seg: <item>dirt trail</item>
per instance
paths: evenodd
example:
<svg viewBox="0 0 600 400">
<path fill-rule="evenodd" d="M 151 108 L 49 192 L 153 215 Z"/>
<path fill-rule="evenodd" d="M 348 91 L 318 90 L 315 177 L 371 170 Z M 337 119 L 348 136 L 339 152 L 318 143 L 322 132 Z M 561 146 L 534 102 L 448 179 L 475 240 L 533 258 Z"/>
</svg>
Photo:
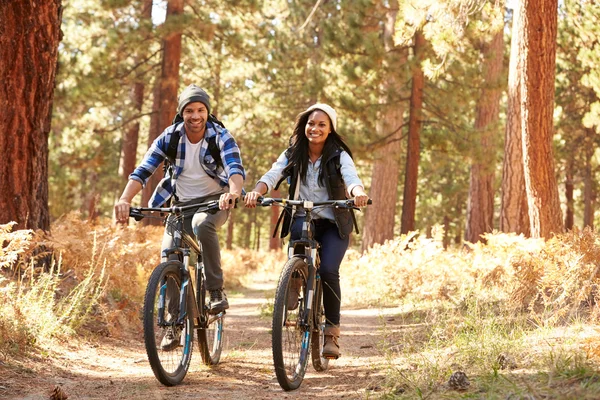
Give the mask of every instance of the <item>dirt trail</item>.
<svg viewBox="0 0 600 400">
<path fill-rule="evenodd" d="M 71 344 L 60 350 L 60 356 L 18 366 L 0 364 L 0 399 L 47 399 L 54 386 L 60 385 L 70 399 L 228 399 L 293 399 L 308 396 L 312 398 L 365 398 L 372 388 L 376 390 L 383 377 L 384 358 L 378 349 L 381 343 L 381 318 L 399 310 L 355 309 L 342 309 L 342 336 L 340 340 L 343 357 L 331 363 L 328 371 L 316 373 L 310 364 L 301 388 L 293 392 L 284 392 L 277 383 L 272 364 L 270 332 L 270 318 L 260 316 L 261 306 L 273 295 L 275 282 L 263 282 L 241 293 L 228 295 L 231 306 L 226 318 L 226 339 L 220 365 L 210 368 L 202 365 L 200 356 L 195 347 L 190 369 L 182 384 L 170 388 L 161 385 L 154 377 L 148 364 L 142 340 L 97 339 L 93 342 Z"/>
</svg>

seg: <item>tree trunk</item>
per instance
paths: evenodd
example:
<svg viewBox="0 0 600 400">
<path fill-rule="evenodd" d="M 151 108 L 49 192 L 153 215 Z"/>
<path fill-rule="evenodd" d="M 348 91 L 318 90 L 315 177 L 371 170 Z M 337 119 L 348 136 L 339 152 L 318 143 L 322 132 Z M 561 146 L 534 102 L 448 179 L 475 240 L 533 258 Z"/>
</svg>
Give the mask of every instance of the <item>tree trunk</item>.
<svg viewBox="0 0 600 400">
<path fill-rule="evenodd" d="M 215 70 L 213 74 L 214 78 L 214 85 L 213 98 L 211 102 L 212 110 L 210 112 L 218 118 L 219 114 L 219 108 L 221 101 L 221 75 L 222 63 L 221 59 L 217 59 L 215 65 Z"/>
<path fill-rule="evenodd" d="M 168 34 L 163 40 L 162 63 L 160 79 L 156 82 L 154 90 L 153 107 L 153 114 L 151 119 L 149 139 L 149 145 L 171 124 L 177 108 L 177 101 L 179 81 L 179 67 L 181 56 L 181 31 L 176 31 Z M 158 184 L 162 178 L 162 167 L 159 167 L 148 181 L 142 193 L 142 203 L 147 204 Z M 183 13 L 183 0 L 169 0 L 167 8 L 166 22 L 170 17 L 179 15 Z M 146 218 L 145 223 L 149 225 L 160 225 L 163 223 L 158 219 Z"/>
<path fill-rule="evenodd" d="M 234 223 L 235 221 L 235 214 L 232 209 L 230 213 L 227 223 L 226 249 L 228 250 L 232 250 L 233 244 Z"/>
<path fill-rule="evenodd" d="M 521 95 L 522 126 L 525 180 L 527 194 L 531 236 L 537 238 L 549 238 L 554 234 L 563 232 L 562 215 L 559 200 L 552 147 L 553 127 L 555 63 L 557 27 L 557 0 L 524 0 L 517 5 L 524 12 L 519 12 L 519 23 L 522 40 L 519 53 L 523 63 Z"/>
<path fill-rule="evenodd" d="M 15 229 L 41 229 L 47 231 L 51 228 L 48 203 L 48 137 L 50 132 L 59 43 L 62 38 L 61 26 L 62 10 L 61 0 L 30 0 L 26 1 L 0 1 L 0 13 L 2 20 L 0 27 L 0 119 L 0 149 L 3 158 L 0 168 L 0 225 L 13 221 L 17 222 Z"/>
<path fill-rule="evenodd" d="M 573 172 L 574 168 L 574 163 L 573 156 L 571 153 L 567 162 L 566 170 L 565 193 L 566 202 L 565 229 L 568 230 L 572 230 L 574 225 L 574 176 Z"/>
<path fill-rule="evenodd" d="M 415 218 L 418 174 L 420 155 L 420 137 L 424 82 L 424 74 L 421 66 L 422 56 L 426 42 L 424 37 L 421 31 L 416 31 L 415 36 L 414 50 L 415 64 L 412 75 L 412 84 L 410 104 L 409 127 L 407 146 L 407 154 L 405 176 L 402 213 L 401 222 L 401 235 L 415 230 Z"/>
<path fill-rule="evenodd" d="M 160 78 L 157 78 L 154 85 L 153 94 L 152 114 L 150 120 L 148 139 L 148 149 L 154 141 L 161 133 L 158 122 L 159 116 L 160 94 Z M 142 191 L 142 206 L 147 206 L 154 190 L 162 177 L 159 169 L 150 177 L 149 181 Z M 143 220 L 146 225 L 153 221 L 149 218 Z"/>
<path fill-rule="evenodd" d="M 403 111 L 401 105 L 391 99 L 397 98 L 400 85 L 398 81 L 397 69 L 406 59 L 406 51 L 395 49 L 393 42 L 395 21 L 398 10 L 398 0 L 391 0 L 385 18 L 383 39 L 386 51 L 386 57 L 383 63 L 383 70 L 387 72 L 381 87 L 381 110 L 376 128 L 379 137 L 388 137 L 386 144 L 375 151 L 370 192 L 370 196 L 373 200 L 373 205 L 366 209 L 363 235 L 362 252 L 378 243 L 382 243 L 394 237 L 394 226 L 399 180 L 399 163 L 401 147 L 401 128 L 403 120 Z"/>
<path fill-rule="evenodd" d="M 586 147 L 585 154 L 584 186 L 584 209 L 583 228 L 588 227 L 592 229 L 594 228 L 595 194 L 595 183 L 592 168 L 592 159 L 594 154 L 595 148 L 593 144 L 593 137 L 595 134 L 595 130 L 587 128 L 586 131 L 586 143 L 589 143 Z"/>
<path fill-rule="evenodd" d="M 472 243 L 482 240 L 481 235 L 492 231 L 493 227 L 494 181 L 494 168 L 495 140 L 499 115 L 499 106 L 501 94 L 500 80 L 502 76 L 503 40 L 503 31 L 501 30 L 494 35 L 491 42 L 483 45 L 482 53 L 483 57 L 483 70 L 484 82 L 476 108 L 475 130 L 479 135 L 478 153 L 471 167 L 470 175 L 469 198 L 467 205 L 467 224 L 465 234 L 465 240 Z"/>
<path fill-rule="evenodd" d="M 269 250 L 277 250 L 281 249 L 282 244 L 278 232 L 275 232 L 275 230 L 279 217 L 281 210 L 279 207 L 270 207 L 270 227 L 269 232 L 270 236 L 269 245 Z M 280 190 L 272 190 L 270 195 L 274 198 L 281 198 Z"/>
<path fill-rule="evenodd" d="M 528 209 L 524 173 L 521 119 L 521 78 L 522 62 L 519 55 L 521 29 L 519 25 L 519 10 L 515 9 L 513 15 L 513 22 L 508 84 L 507 119 L 505 137 L 502 184 L 502 193 L 499 229 L 504 232 L 513 232 L 519 234 L 530 235 Z"/>
<path fill-rule="evenodd" d="M 179 74 L 182 44 L 182 35 L 181 31 L 176 31 L 168 34 L 163 41 L 163 53 L 160 86 L 160 101 L 158 125 L 161 132 L 173 123 L 172 121 L 177 109 L 177 100 L 179 84 Z M 171 16 L 177 16 L 183 13 L 184 0 L 169 0 L 167 10 L 167 22 Z"/>
<path fill-rule="evenodd" d="M 168 34 L 163 40 L 162 63 L 161 74 L 158 84 L 158 94 L 155 89 L 154 97 L 153 112 L 156 112 L 156 131 L 152 132 L 152 120 L 151 123 L 151 134 L 149 140 L 149 144 L 157 137 L 171 124 L 177 108 L 177 101 L 179 82 L 179 69 L 182 45 L 181 41 L 182 35 L 181 31 L 175 31 Z M 162 177 L 162 168 L 159 167 L 146 185 L 145 192 L 142 199 L 148 201 Z M 179 15 L 183 13 L 184 0 L 169 0 L 167 8 L 166 22 L 170 17 Z M 150 223 L 155 224 L 157 220 L 147 219 Z M 156 137 L 151 136 L 157 132 Z"/>
<path fill-rule="evenodd" d="M 122 178 L 122 182 L 127 182 L 129 176 L 136 167 L 137 150 L 140 124 L 137 118 L 128 128 L 122 141 L 121 152 L 121 156 L 119 168 L 119 174 Z M 138 76 L 131 90 L 132 114 L 141 114 L 144 98 L 144 92 L 145 86 L 140 76 Z M 141 22 L 151 21 L 152 4 L 154 0 L 145 0 L 141 3 L 140 18 Z M 140 48 L 135 58 L 135 64 L 138 64 L 144 57 L 145 53 L 143 48 Z"/>
</svg>

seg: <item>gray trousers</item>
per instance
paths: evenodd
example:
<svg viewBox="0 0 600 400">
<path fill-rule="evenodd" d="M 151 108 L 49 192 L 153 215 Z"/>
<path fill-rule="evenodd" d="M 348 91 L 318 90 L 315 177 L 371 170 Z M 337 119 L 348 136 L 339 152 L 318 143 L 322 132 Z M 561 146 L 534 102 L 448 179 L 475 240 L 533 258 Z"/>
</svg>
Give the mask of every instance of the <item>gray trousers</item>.
<svg viewBox="0 0 600 400">
<path fill-rule="evenodd" d="M 183 226 L 184 231 L 195 236 L 198 242 L 201 246 L 206 279 L 206 286 L 207 290 L 222 289 L 224 280 L 221 263 L 219 239 L 216 231 L 226 222 L 229 215 L 229 210 L 220 210 L 213 214 L 203 212 L 199 212 L 185 217 Z M 167 285 L 166 307 L 170 314 L 177 314 L 179 305 L 179 296 L 178 289 L 169 284 L 170 280 Z M 162 246 L 161 250 L 173 247 L 174 243 L 173 232 L 173 228 L 167 224 L 163 237 Z M 181 206 L 202 203 L 202 202 L 219 199 L 220 194 L 215 195 L 175 204 Z M 169 215 L 169 220 L 173 217 Z"/>
</svg>

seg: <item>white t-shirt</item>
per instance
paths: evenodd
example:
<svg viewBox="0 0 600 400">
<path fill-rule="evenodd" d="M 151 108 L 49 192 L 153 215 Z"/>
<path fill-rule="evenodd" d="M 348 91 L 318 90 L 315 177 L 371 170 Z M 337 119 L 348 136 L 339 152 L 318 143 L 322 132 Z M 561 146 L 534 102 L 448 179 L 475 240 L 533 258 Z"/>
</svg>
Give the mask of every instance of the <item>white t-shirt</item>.
<svg viewBox="0 0 600 400">
<path fill-rule="evenodd" d="M 220 184 L 206 173 L 200 159 L 200 152 L 204 139 L 194 145 L 190 142 L 185 134 L 182 138 L 185 142 L 185 156 L 183 169 L 177 180 L 176 193 L 179 201 L 187 201 L 216 194 L 223 193 L 224 191 Z"/>
</svg>

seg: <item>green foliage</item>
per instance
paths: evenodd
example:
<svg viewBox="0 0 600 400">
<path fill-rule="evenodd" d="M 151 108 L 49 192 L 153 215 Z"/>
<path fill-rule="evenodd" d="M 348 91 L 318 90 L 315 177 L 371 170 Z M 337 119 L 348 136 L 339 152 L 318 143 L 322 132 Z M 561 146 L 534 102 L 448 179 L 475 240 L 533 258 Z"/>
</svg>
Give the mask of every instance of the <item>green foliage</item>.
<svg viewBox="0 0 600 400">
<path fill-rule="evenodd" d="M 368 187 L 372 156 L 380 142 L 375 128 L 382 108 L 393 106 L 408 110 L 409 79 L 416 62 L 411 48 L 415 31 L 421 30 L 428 42 L 422 67 L 427 73 L 421 140 L 421 158 L 416 216 L 418 229 L 426 230 L 437 224 L 446 223 L 448 237 L 462 238 L 469 180 L 468 165 L 475 159 L 489 159 L 500 177 L 503 118 L 494 129 L 498 132 L 494 154 L 480 154 L 478 133 L 473 129 L 476 102 L 483 84 L 481 46 L 511 18 L 501 2 L 455 0 L 433 1 L 400 0 L 396 22 L 396 50 L 388 51 L 381 37 L 390 2 L 374 0 L 321 2 L 311 16 L 315 1 L 256 0 L 187 2 L 183 13 L 158 26 L 140 16 L 140 0 L 69 0 L 64 7 L 60 61 L 50 141 L 50 206 L 53 219 L 76 209 L 87 215 L 95 208 L 100 215 L 111 216 L 113 202 L 124 186 L 118 174 L 121 139 L 133 120 L 141 122 L 138 161 L 146 150 L 152 99 L 151 94 L 160 65 L 162 37 L 174 31 L 184 31 L 179 88 L 196 82 L 211 94 L 213 107 L 240 144 L 247 172 L 246 191 L 250 189 L 287 145 L 296 115 L 312 102 L 328 102 L 339 111 L 339 130 L 352 148 L 361 176 Z M 574 166 L 576 185 L 583 179 L 587 161 L 595 174 L 598 158 L 588 150 L 596 148 L 597 135 L 590 135 L 597 125 L 597 46 L 590 46 L 597 30 L 598 6 L 573 0 L 561 3 L 557 61 L 556 134 L 555 144 L 560 181 L 570 161 Z M 267 242 L 269 210 L 251 212 L 236 212 L 234 243 L 240 246 Z M 145 83 L 145 98 L 141 113 L 136 110 L 129 94 L 135 81 Z M 393 76 L 399 84 L 391 90 L 384 90 L 383 82 Z M 583 210 L 581 196 L 576 189 L 576 215 Z"/>
</svg>

